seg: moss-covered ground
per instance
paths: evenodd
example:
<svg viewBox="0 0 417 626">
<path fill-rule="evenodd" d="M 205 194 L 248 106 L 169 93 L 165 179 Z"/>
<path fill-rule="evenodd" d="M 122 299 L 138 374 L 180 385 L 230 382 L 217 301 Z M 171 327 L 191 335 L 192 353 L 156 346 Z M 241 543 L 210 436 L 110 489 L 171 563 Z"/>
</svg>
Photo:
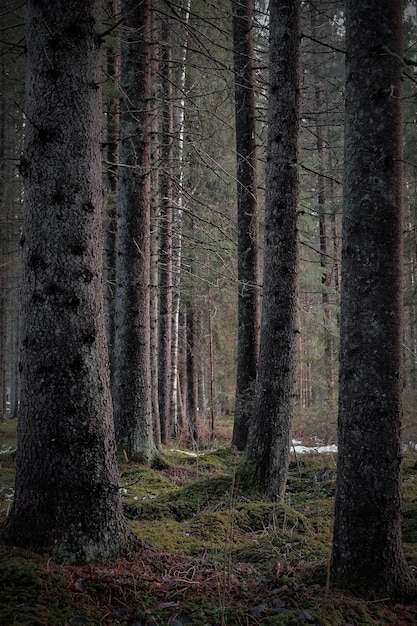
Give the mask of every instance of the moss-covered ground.
<svg viewBox="0 0 417 626">
<path fill-rule="evenodd" d="M 112 564 L 82 567 L 59 566 L 40 556 L 0 544 L 0 626 L 72 626 L 81 625 L 166 626 L 247 626 L 266 625 L 367 626 L 387 624 L 402 626 L 417 625 L 417 606 L 394 605 L 385 599 L 372 603 L 328 586 L 327 575 L 330 549 L 336 464 L 334 455 L 292 455 L 285 502 L 272 504 L 246 492 L 238 482 L 236 470 L 240 457 L 229 450 L 226 440 L 199 451 L 164 449 L 156 468 L 150 469 L 131 463 L 121 463 L 121 493 L 126 514 L 134 531 L 144 542 L 144 548 L 129 558 Z M 404 458 L 403 494 L 404 498 L 403 535 L 406 556 L 417 572 L 417 453 L 408 452 Z M 0 454 L 0 517 L 6 516 L 13 488 L 14 472 L 13 454 Z"/>
</svg>

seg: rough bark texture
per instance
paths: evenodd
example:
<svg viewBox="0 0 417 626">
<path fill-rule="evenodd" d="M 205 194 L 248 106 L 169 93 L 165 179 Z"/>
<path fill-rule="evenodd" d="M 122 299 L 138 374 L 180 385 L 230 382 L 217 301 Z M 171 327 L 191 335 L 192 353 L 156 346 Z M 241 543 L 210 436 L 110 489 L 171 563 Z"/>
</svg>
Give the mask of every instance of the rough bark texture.
<svg viewBox="0 0 417 626">
<path fill-rule="evenodd" d="M 109 354 L 111 383 L 113 378 L 114 360 L 115 307 L 116 263 L 117 202 L 118 183 L 117 166 L 119 159 L 119 98 L 116 88 L 120 81 L 120 61 L 119 38 L 113 37 L 107 44 L 106 54 L 107 68 L 107 75 L 111 82 L 110 91 L 105 101 L 106 115 L 106 170 L 105 183 L 107 183 L 106 204 L 103 223 L 104 235 L 103 261 L 104 267 L 104 304 L 106 335 Z M 107 5 L 107 10 L 114 24 L 117 20 L 120 12 L 120 0 L 108 0 Z"/>
<path fill-rule="evenodd" d="M 263 302 L 258 375 L 256 387 L 254 415 L 250 429 L 244 464 L 250 480 L 272 499 L 281 498 L 285 490 L 289 453 L 289 442 L 293 402 L 298 250 L 297 221 L 298 192 L 299 124 L 300 39 L 299 24 L 299 2 L 286 3 L 279 0 L 273 0 L 270 4 L 270 61 L 269 126 L 266 181 Z"/>
<path fill-rule="evenodd" d="M 167 443 L 170 438 L 170 404 L 171 382 L 172 348 L 172 270 L 173 200 L 172 177 L 173 155 L 173 114 L 172 91 L 172 65 L 169 26 L 169 20 L 163 19 L 161 29 L 161 55 L 160 70 L 163 100 L 161 131 L 161 165 L 160 178 L 161 200 L 160 225 L 159 241 L 160 245 L 159 264 L 159 345 L 158 378 L 159 410 L 162 442 Z"/>
<path fill-rule="evenodd" d="M 402 371 L 401 353 L 402 285 L 402 168 L 401 97 L 402 13 L 400 0 L 349 0 L 346 4 L 347 49 L 346 64 L 345 177 L 343 225 L 339 424 L 338 441 L 339 445 L 337 487 L 333 549 L 333 572 L 336 579 L 370 589 L 380 596 L 408 596 L 413 589 L 402 551 L 400 524 L 400 476 L 401 454 L 400 439 Z"/>
<path fill-rule="evenodd" d="M 120 110 L 121 122 L 118 219 L 117 223 L 116 310 L 114 381 L 113 393 L 117 444 L 124 448 L 128 455 L 144 462 L 151 462 L 156 453 L 153 436 L 151 401 L 150 334 L 150 166 L 149 106 L 150 84 L 150 45 L 151 23 L 150 0 L 139 3 L 135 0 L 122 0 L 121 6 L 123 19 L 121 54 L 121 78 L 122 94 Z"/>
<path fill-rule="evenodd" d="M 103 316 L 101 237 L 101 104 L 100 99 L 99 0 L 34 0 L 28 2 L 26 112 L 26 138 L 20 169 L 25 181 L 25 205 L 23 230 L 22 348 L 20 365 L 22 381 L 16 472 L 15 500 L 6 524 L 4 536 L 8 542 L 51 554 L 54 559 L 68 564 L 113 559 L 128 550 L 130 538 L 119 495 Z"/>
<path fill-rule="evenodd" d="M 233 30 L 235 89 L 236 146 L 237 154 L 238 240 L 238 342 L 236 396 L 232 445 L 241 451 L 246 447 L 250 417 L 252 416 L 258 353 L 259 319 L 258 253 L 258 217 L 256 181 L 256 131 L 253 53 L 253 0 L 237 0 L 232 3 L 233 11 Z"/>
</svg>

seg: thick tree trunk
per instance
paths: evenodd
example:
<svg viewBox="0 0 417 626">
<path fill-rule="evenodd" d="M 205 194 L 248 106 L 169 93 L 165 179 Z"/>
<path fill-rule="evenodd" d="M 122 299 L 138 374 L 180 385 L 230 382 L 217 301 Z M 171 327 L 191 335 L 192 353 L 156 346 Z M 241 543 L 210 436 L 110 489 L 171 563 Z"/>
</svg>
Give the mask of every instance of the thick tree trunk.
<svg viewBox="0 0 417 626">
<path fill-rule="evenodd" d="M 250 430 L 243 468 L 249 480 L 271 499 L 281 498 L 285 490 L 289 453 L 289 444 L 294 392 L 298 248 L 297 223 L 298 194 L 300 53 L 299 2 L 287 3 L 280 0 L 272 0 L 270 4 L 270 74 L 268 144 L 266 182 L 263 301 L 259 363 L 256 387 L 254 415 Z"/>
<path fill-rule="evenodd" d="M 255 93 L 254 82 L 253 55 L 253 0 L 236 0 L 232 3 L 233 13 L 233 34 L 235 85 L 235 109 L 236 129 L 238 220 L 238 341 L 236 395 L 232 445 L 241 451 L 246 447 L 249 424 L 253 410 L 258 351 L 259 321 L 258 250 L 258 230 L 256 140 Z"/>
<path fill-rule="evenodd" d="M 153 436 L 151 401 L 150 318 L 150 120 L 149 112 L 150 92 L 150 53 L 151 11 L 150 0 L 139 3 L 135 0 L 122 0 L 123 24 L 121 54 L 121 77 L 122 95 L 120 109 L 121 121 L 119 195 L 117 234 L 115 351 L 113 396 L 117 442 L 129 455 L 147 464 L 152 461 L 156 453 Z"/>
<path fill-rule="evenodd" d="M 346 62 L 345 168 L 342 265 L 340 383 L 337 486 L 333 550 L 333 573 L 336 580 L 365 588 L 381 597 L 410 597 L 416 591 L 406 566 L 401 543 L 400 467 L 401 463 L 400 433 L 402 377 L 402 280 L 402 135 L 401 112 L 402 4 L 400 0 L 375 0 L 365 3 L 360 0 L 348 0 L 346 4 L 347 49 Z"/>
<path fill-rule="evenodd" d="M 15 499 L 5 527 L 5 539 L 11 543 L 51 554 L 54 559 L 68 563 L 80 563 L 117 558 L 128 549 L 131 535 L 122 512 L 118 483 L 103 315 L 101 215 L 102 198 L 101 175 L 101 103 L 100 99 L 99 0 L 58 0 L 53 3 L 30 0 L 28 4 L 26 108 L 27 121 L 24 152 L 20 163 L 25 182 L 25 210 L 23 228 L 22 348 L 20 365 L 22 380 Z"/>
</svg>

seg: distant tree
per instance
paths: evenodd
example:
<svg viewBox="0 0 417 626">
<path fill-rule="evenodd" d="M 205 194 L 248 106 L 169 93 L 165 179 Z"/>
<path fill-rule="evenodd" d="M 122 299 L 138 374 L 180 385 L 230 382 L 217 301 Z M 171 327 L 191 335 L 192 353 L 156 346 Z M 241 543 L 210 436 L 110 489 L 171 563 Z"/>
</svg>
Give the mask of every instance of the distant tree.
<svg viewBox="0 0 417 626">
<path fill-rule="evenodd" d="M 289 456 L 290 434 L 293 405 L 294 383 L 298 250 L 297 221 L 298 198 L 300 67 L 300 1 L 289 3 L 278 0 L 271 0 L 270 8 L 269 108 L 265 216 L 263 300 L 258 374 L 256 386 L 254 413 L 249 432 L 248 442 L 243 461 L 243 472 L 249 480 L 271 499 L 281 498 L 285 490 Z"/>
<path fill-rule="evenodd" d="M 259 320 L 258 233 L 256 124 L 254 70 L 253 31 L 254 5 L 253 0 L 234 0 L 232 4 L 233 16 L 233 31 L 236 133 L 238 219 L 238 341 L 236 395 L 232 444 L 241 451 L 246 447 L 249 423 L 253 410 L 258 351 Z"/>
<path fill-rule="evenodd" d="M 186 339 L 187 343 L 186 350 L 187 384 L 187 415 L 189 427 L 188 433 L 190 442 L 194 444 L 198 443 L 199 436 L 197 420 L 198 408 L 198 370 L 197 366 L 198 360 L 196 352 L 197 350 L 197 344 L 196 337 L 197 335 L 195 310 L 193 309 L 194 303 L 191 303 L 187 310 L 186 319 L 186 328 L 187 326 Z"/>
<path fill-rule="evenodd" d="M 380 597 L 415 598 L 416 586 L 407 568 L 401 542 L 401 443 L 400 439 L 402 378 L 402 137 L 401 114 L 402 39 L 402 0 L 375 0 L 365 3 L 360 0 L 346 0 L 346 39 L 345 175 L 342 257 L 341 332 L 338 442 L 339 447 L 332 566 L 335 580 L 348 585 L 359 585 Z"/>
<path fill-rule="evenodd" d="M 0 396 L 2 403 L 0 411 L 0 420 L 5 415 L 16 417 L 18 404 L 18 371 L 17 367 L 19 334 L 19 290 L 21 266 L 19 241 L 20 237 L 22 202 L 22 179 L 18 174 L 17 167 L 20 154 L 24 123 L 23 117 L 24 101 L 24 5 L 16 0 L 6 0 L 2 3 L 1 12 L 2 35 L 0 43 Z"/>
<path fill-rule="evenodd" d="M 57 561 L 68 563 L 84 563 L 114 559 L 130 549 L 132 536 L 122 512 L 116 458 L 105 339 L 102 288 L 101 186 L 100 0 L 58 0 L 54 3 L 36 0 L 29 0 L 27 7 L 27 36 L 26 125 L 24 149 L 20 164 L 25 186 L 25 202 L 23 228 L 22 345 L 20 366 L 22 381 L 17 450 L 15 499 L 4 529 L 4 538 L 9 543 L 48 553 Z"/>
<path fill-rule="evenodd" d="M 150 323 L 150 119 L 149 111 L 150 95 L 150 67 L 151 4 L 150 0 L 139 3 L 135 0 L 122 0 L 121 7 L 123 19 L 121 50 L 120 156 L 119 171 L 119 194 L 117 226 L 115 348 L 113 398 L 117 442 L 129 455 L 146 463 L 151 462 L 155 456 L 151 402 Z"/>
</svg>

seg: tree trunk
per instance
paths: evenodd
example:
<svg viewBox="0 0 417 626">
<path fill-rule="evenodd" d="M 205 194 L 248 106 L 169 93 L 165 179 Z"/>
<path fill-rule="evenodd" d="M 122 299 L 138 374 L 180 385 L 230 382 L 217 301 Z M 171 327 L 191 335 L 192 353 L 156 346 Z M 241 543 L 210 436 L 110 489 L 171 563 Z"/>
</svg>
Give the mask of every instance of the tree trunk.
<svg viewBox="0 0 417 626">
<path fill-rule="evenodd" d="M 151 9 L 150 0 L 138 4 L 136 0 L 122 0 L 123 24 L 121 54 L 121 79 L 122 93 L 120 109 L 121 122 L 119 180 L 119 197 L 117 235 L 115 353 L 113 394 L 117 442 L 129 456 L 149 464 L 157 454 L 154 446 L 151 401 L 150 321 L 150 119 L 149 111 L 150 93 L 150 55 Z"/>
<path fill-rule="evenodd" d="M 154 43 L 152 50 L 151 73 L 151 99 L 153 112 L 151 118 L 151 196 L 150 200 L 151 222 L 150 297 L 150 340 L 151 362 L 151 402 L 155 445 L 159 449 L 161 445 L 161 423 L 159 413 L 158 370 L 159 350 L 159 238 L 160 198 L 159 170 L 160 158 L 160 113 L 158 104 L 159 94 L 159 87 L 157 79 L 159 71 L 159 48 L 158 43 L 159 28 L 153 13 L 152 26 L 152 39 Z"/>
<path fill-rule="evenodd" d="M 401 450 L 400 439 L 402 374 L 402 151 L 401 96 L 402 51 L 402 4 L 400 0 L 375 0 L 364 3 L 360 0 L 348 0 L 346 4 L 347 51 L 346 56 L 345 172 L 342 257 L 340 385 L 338 440 L 339 449 L 332 567 L 336 581 L 349 585 L 361 585 L 368 593 L 399 598 L 410 597 L 417 591 L 406 566 L 401 543 L 401 516 L 400 483 Z"/>
<path fill-rule="evenodd" d="M 106 129 L 107 133 L 106 150 L 106 181 L 107 185 L 106 204 L 104 215 L 104 248 L 103 252 L 104 272 L 104 296 L 106 335 L 109 353 L 111 380 L 113 384 L 114 358 L 115 310 L 116 262 L 117 203 L 118 183 L 117 171 L 119 158 L 119 100 L 117 89 L 120 79 L 120 53 L 118 49 L 118 39 L 113 37 L 106 47 L 107 74 L 111 82 L 109 92 L 105 100 L 106 112 Z M 113 23 L 117 22 L 120 11 L 120 0 L 108 0 L 107 5 L 108 12 Z"/>
<path fill-rule="evenodd" d="M 254 415 L 242 468 L 251 483 L 255 485 L 271 499 L 282 498 L 285 488 L 289 456 L 290 432 L 293 408 L 295 365 L 295 348 L 298 250 L 297 223 L 298 195 L 299 121 L 300 51 L 299 2 L 287 3 L 280 0 L 272 0 L 270 4 L 270 74 L 268 144 L 266 180 L 263 299 L 259 363 L 256 387 Z"/>
<path fill-rule="evenodd" d="M 115 559 L 129 549 L 131 534 L 122 512 L 115 450 L 104 326 L 102 283 L 101 103 L 100 97 L 99 0 L 58 0 L 52 3 L 29 0 L 27 23 L 26 137 L 20 168 L 25 180 L 25 206 L 23 230 L 22 346 L 20 367 L 22 382 L 16 473 L 15 499 L 3 534 L 10 543 L 50 554 L 55 560 L 67 563 L 82 563 Z"/>
<path fill-rule="evenodd" d="M 189 427 L 189 438 L 191 443 L 197 444 L 199 436 L 197 419 L 198 411 L 198 373 L 196 349 L 196 326 L 195 313 L 192 303 L 187 310 L 187 316 L 186 320 L 187 330 L 187 416 Z"/>
<path fill-rule="evenodd" d="M 232 2 L 233 14 L 233 28 L 236 138 L 237 166 L 238 227 L 238 341 L 236 395 L 232 445 L 242 451 L 246 445 L 250 418 L 252 417 L 258 353 L 259 317 L 258 256 L 258 230 L 256 140 L 255 94 L 253 60 L 253 0 L 236 0 Z"/>
<path fill-rule="evenodd" d="M 159 410 L 161 425 L 161 438 L 163 443 L 167 443 L 170 437 L 170 410 L 172 347 L 172 228 L 173 206 L 172 177 L 173 143 L 172 74 L 171 50 L 169 43 L 169 22 L 162 20 L 162 57 L 160 67 L 162 82 L 163 96 L 161 154 L 162 169 L 160 174 L 161 194 L 159 278 L 160 295 L 159 300 L 159 349 L 158 378 Z"/>
</svg>

